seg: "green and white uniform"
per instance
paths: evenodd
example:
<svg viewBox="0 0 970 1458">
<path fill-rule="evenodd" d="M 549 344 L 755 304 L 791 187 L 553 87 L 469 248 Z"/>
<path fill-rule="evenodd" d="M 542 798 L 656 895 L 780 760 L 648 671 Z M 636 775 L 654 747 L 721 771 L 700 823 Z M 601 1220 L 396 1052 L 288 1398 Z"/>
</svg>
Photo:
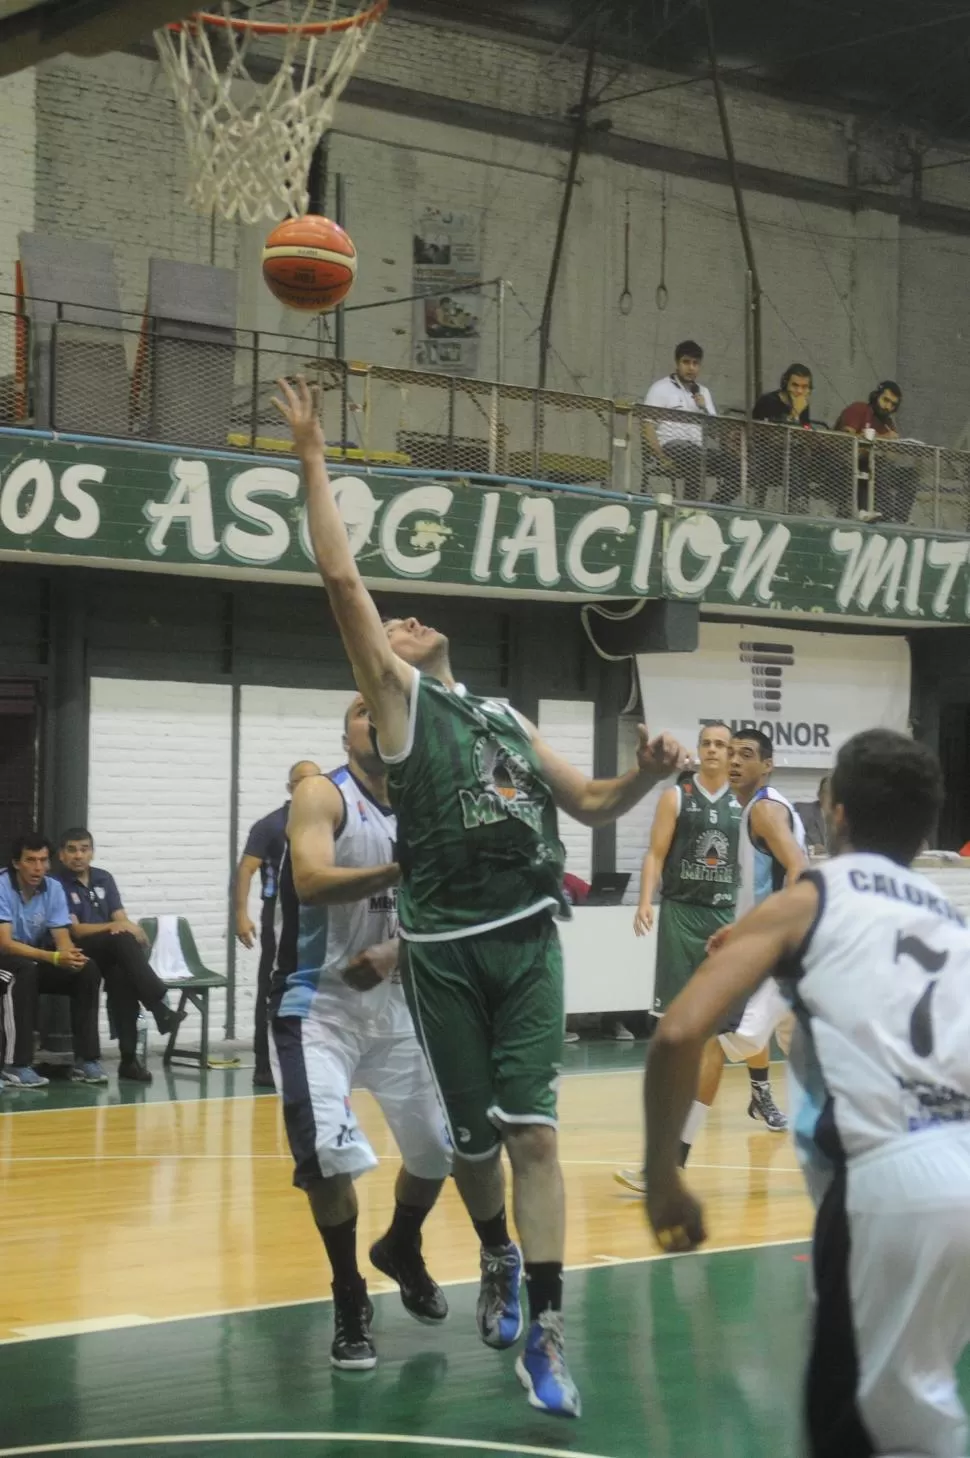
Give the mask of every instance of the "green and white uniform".
<svg viewBox="0 0 970 1458">
<path fill-rule="evenodd" d="M 708 792 L 693 774 L 676 786 L 679 803 L 674 837 L 663 867 L 657 947 L 654 1013 L 664 1012 L 705 958 L 707 939 L 721 927 L 733 921 L 738 887 L 738 852 L 742 808 L 727 783 L 718 792 Z"/>
<path fill-rule="evenodd" d="M 389 795 L 398 823 L 397 855 L 403 875 L 398 900 L 404 985 L 416 1029 L 434 1073 L 457 1154 L 473 1159 L 492 1154 L 504 1123 L 556 1123 L 555 1083 L 561 1059 L 564 1014 L 562 958 L 552 914 L 562 907 L 564 856 L 551 789 L 544 778 L 524 720 L 503 702 L 471 696 L 460 684 L 454 690 L 415 672 L 406 746 L 398 756 L 385 755 Z"/>
</svg>

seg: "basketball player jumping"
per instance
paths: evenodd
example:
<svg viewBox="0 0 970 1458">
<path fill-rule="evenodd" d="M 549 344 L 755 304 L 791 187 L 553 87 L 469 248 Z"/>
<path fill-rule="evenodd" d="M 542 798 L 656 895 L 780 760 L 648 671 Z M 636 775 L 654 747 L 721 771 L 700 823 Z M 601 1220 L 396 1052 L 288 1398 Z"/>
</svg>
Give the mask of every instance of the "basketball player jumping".
<svg viewBox="0 0 970 1458">
<path fill-rule="evenodd" d="M 649 846 L 642 865 L 639 903 L 633 926 L 638 938 L 652 930 L 654 923 L 654 896 L 659 881 L 662 891 L 657 940 L 654 1014 L 661 1017 L 706 957 L 709 938 L 734 920 L 737 891 L 739 838 L 742 808 L 728 780 L 732 731 L 722 722 L 706 723 L 698 738 L 699 769 L 682 775 L 677 784 L 663 793 L 658 802 Z M 747 1058 L 752 1083 L 748 1116 L 763 1120 L 770 1130 L 786 1130 L 787 1121 L 774 1102 L 768 1077 L 769 1051 L 765 1048 Z M 613 1176 L 622 1186 L 643 1194 L 645 1187 L 643 1170 L 621 1169 Z M 684 1131 L 684 1147 L 688 1150 L 695 1136 L 696 1113 L 692 1111 Z"/>
<path fill-rule="evenodd" d="M 293 1183 L 305 1190 L 333 1272 L 334 1330 L 330 1362 L 339 1369 L 373 1369 L 377 1359 L 370 1327 L 372 1309 L 357 1262 L 355 1178 L 377 1165 L 377 1161 L 349 1103 L 352 1086 L 370 1089 L 380 1106 L 402 1154 L 392 1225 L 369 1252 L 373 1265 L 399 1283 L 404 1306 L 416 1319 L 433 1325 L 448 1316 L 444 1295 L 428 1274 L 421 1252 L 421 1228 L 451 1167 L 450 1145 L 426 1061 L 417 1040 L 397 973 L 395 818 L 388 806 L 384 768 L 372 745 L 367 708 L 358 694 L 344 717 L 348 764 L 331 775 L 306 778 L 294 788 L 288 827 L 289 844 L 280 870 L 278 951 L 270 999 L 271 1055 L 296 1169 Z"/>
<path fill-rule="evenodd" d="M 703 1214 L 678 1173 L 678 1142 L 706 1039 L 739 997 L 754 997 L 773 974 L 781 979 L 797 1015 L 791 1054 L 792 1089 L 797 1093 L 796 1144 L 817 1209 L 813 1257 L 816 1303 L 806 1386 L 806 1416 L 812 1457 L 883 1455 L 965 1458 L 968 1422 L 958 1394 L 955 1365 L 970 1341 L 970 930 L 932 882 L 908 868 L 939 816 L 944 791 L 938 761 L 927 748 L 891 731 L 876 729 L 857 735 L 842 746 L 830 784 L 836 856 L 741 919 L 676 1000 L 655 1035 L 646 1076 L 648 1216 L 663 1248 L 686 1251 L 705 1240 Z"/>
<path fill-rule="evenodd" d="M 563 851 L 557 827 L 556 805 L 589 826 L 615 820 L 686 761 L 682 748 L 666 735 L 651 741 L 641 726 L 636 770 L 616 780 L 590 781 L 541 742 L 533 727 L 502 702 L 475 698 L 454 680 L 446 636 L 410 617 L 383 624 L 358 570 L 327 476 L 316 402 L 302 379 L 295 388 L 281 381 L 279 407 L 290 426 L 303 471 L 313 549 L 357 682 L 369 706 L 398 824 L 402 974 L 416 1029 L 431 1064 L 455 1148 L 455 1181 L 482 1243 L 482 1280 L 478 1306 L 478 1327 L 485 1344 L 501 1349 L 515 1343 L 523 1328 L 519 1294 L 522 1259 L 506 1228 L 502 1143 L 511 1163 L 515 1215 L 524 1255 L 531 1324 L 516 1370 L 533 1407 L 578 1418 L 581 1400 L 565 1363 L 562 1305 L 565 1207 L 557 1147 L 556 1086 L 561 1059 L 564 1018 L 563 970 L 553 912 L 562 905 Z"/>
</svg>

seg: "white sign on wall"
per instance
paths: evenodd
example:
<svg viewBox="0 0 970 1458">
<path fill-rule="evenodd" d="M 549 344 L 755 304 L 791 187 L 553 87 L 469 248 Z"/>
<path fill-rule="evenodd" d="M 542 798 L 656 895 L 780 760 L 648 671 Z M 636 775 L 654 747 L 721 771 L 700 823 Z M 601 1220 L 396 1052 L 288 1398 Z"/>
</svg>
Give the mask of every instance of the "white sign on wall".
<svg viewBox="0 0 970 1458">
<path fill-rule="evenodd" d="M 685 743 L 694 744 L 704 722 L 720 718 L 733 728 L 755 727 L 769 735 L 775 746 L 775 762 L 779 767 L 830 768 L 838 749 L 852 734 L 876 726 L 908 731 L 911 669 L 908 643 L 903 637 L 794 631 L 762 622 L 756 625 L 701 624 L 698 651 L 692 654 L 638 655 L 637 661 L 646 721 L 652 728 L 674 731 Z"/>
</svg>

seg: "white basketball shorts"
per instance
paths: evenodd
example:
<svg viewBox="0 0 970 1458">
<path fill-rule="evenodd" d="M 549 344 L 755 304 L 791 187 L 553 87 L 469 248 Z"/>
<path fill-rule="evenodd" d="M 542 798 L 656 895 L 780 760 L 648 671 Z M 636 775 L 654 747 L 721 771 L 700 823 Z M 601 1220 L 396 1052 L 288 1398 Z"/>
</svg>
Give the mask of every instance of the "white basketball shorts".
<svg viewBox="0 0 970 1458">
<path fill-rule="evenodd" d="M 769 977 L 748 999 L 736 1030 L 719 1034 L 719 1040 L 728 1058 L 734 1061 L 742 1061 L 758 1053 L 767 1046 L 777 1027 L 790 1014 L 790 1008 L 773 977 Z"/>
<path fill-rule="evenodd" d="M 313 1015 L 271 1019 L 270 1054 L 276 1088 L 281 1091 L 286 1129 L 295 1162 L 294 1184 L 304 1189 L 313 1180 L 345 1174 L 355 1178 L 378 1165 L 377 1157 L 356 1119 L 351 1102 L 352 1088 L 369 1089 L 381 1108 L 408 1171 L 421 1179 L 444 1179 L 451 1169 L 451 1146 L 428 1066 L 412 1029 L 377 1037 L 355 1022 Z"/>
<path fill-rule="evenodd" d="M 812 1458 L 880 1454 L 900 1458 L 966 1458 L 968 1437 L 967 1417 L 958 1391 L 956 1365 L 970 1342 L 970 1126 L 953 1124 L 904 1136 L 877 1152 L 853 1160 L 832 1179 L 817 1215 L 813 1255 L 816 1301 L 815 1331 L 807 1378 L 807 1417 Z"/>
</svg>

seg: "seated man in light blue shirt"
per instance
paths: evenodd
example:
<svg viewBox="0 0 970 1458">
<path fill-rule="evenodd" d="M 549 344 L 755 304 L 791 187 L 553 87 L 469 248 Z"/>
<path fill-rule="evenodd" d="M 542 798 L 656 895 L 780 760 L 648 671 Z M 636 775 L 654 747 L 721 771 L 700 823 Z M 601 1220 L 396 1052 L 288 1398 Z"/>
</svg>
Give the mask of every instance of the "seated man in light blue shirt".
<svg viewBox="0 0 970 1458">
<path fill-rule="evenodd" d="M 48 1081 L 32 1068 L 38 995 L 61 994 L 71 998 L 71 1019 L 75 1061 L 73 1080 L 89 1083 L 107 1083 L 107 1077 L 99 1061 L 98 1010 L 101 973 L 73 942 L 70 933 L 71 919 L 62 885 L 49 874 L 51 846 L 43 836 L 32 834 L 19 837 L 14 846 L 10 866 L 0 874 L 0 969 L 13 974 L 13 985 L 5 1000 L 12 998 L 15 1032 L 14 1049 L 4 1054 L 8 1061 L 0 1071 L 0 1089 L 28 1089 L 44 1087 Z"/>
</svg>

